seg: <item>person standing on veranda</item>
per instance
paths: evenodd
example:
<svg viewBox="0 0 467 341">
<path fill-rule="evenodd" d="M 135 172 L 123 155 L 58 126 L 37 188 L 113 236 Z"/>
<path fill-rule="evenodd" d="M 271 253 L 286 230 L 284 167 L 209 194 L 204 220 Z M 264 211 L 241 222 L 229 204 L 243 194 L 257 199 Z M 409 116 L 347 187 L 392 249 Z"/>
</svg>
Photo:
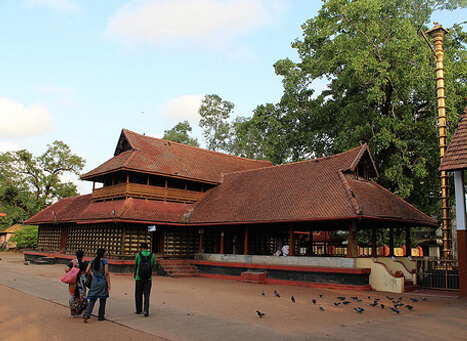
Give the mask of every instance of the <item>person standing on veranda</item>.
<svg viewBox="0 0 467 341">
<path fill-rule="evenodd" d="M 149 316 L 149 311 L 150 295 L 152 284 L 152 270 L 156 262 L 154 254 L 148 250 L 148 243 L 141 243 L 140 248 L 141 252 L 138 253 L 135 258 L 135 270 L 134 274 L 135 282 L 135 296 L 136 314 L 140 314 L 144 313 L 145 317 Z M 143 304 L 143 295 L 144 297 L 144 307 Z"/>
</svg>

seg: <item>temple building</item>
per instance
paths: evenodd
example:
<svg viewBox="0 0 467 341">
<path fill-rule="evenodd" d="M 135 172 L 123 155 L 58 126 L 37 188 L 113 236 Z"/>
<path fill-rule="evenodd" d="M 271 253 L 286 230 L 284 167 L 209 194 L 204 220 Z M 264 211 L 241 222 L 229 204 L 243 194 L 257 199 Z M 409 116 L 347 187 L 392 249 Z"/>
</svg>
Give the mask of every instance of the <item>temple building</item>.
<svg viewBox="0 0 467 341">
<path fill-rule="evenodd" d="M 83 249 L 87 255 L 93 255 L 98 247 L 107 249 L 110 260 L 122 261 L 133 258 L 141 242 L 147 242 L 159 259 L 191 259 L 200 272 L 215 275 L 219 268 L 212 264 L 212 260 L 221 260 L 218 255 L 235 254 L 235 264 L 251 262 L 251 257 L 271 258 L 281 246 L 288 245 L 289 249 L 287 259 L 324 256 L 339 259 L 340 264 L 358 256 L 357 230 L 368 230 L 372 237 L 369 256 L 379 257 L 381 246 L 376 244 L 378 229 L 404 228 L 408 237 L 411 226 L 439 227 L 439 223 L 372 180 L 379 175 L 366 144 L 334 156 L 275 166 L 268 161 L 258 161 L 206 150 L 138 134 L 123 128 L 113 157 L 95 169 L 81 176 L 81 180 L 93 181 L 93 190 L 91 194 L 62 199 L 29 219 L 25 223 L 39 226 L 37 253 L 71 255 L 78 249 Z M 319 243 L 324 247 L 317 249 L 312 238 L 321 232 Z M 232 276 L 240 276 L 241 271 L 234 274 L 225 269 L 220 272 Z M 391 257 L 394 246 L 391 237 L 388 241 Z M 364 285 L 368 286 L 369 271 L 365 273 Z M 407 238 L 407 250 L 411 250 L 410 238 Z M 356 268 L 356 260 L 348 267 Z"/>
</svg>

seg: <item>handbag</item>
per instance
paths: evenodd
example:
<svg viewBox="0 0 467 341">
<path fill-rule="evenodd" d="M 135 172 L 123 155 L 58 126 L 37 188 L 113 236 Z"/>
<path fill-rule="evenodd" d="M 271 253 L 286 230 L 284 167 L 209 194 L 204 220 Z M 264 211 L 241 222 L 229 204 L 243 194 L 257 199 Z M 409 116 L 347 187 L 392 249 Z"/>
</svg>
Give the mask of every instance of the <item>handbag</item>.
<svg viewBox="0 0 467 341">
<path fill-rule="evenodd" d="M 68 284 L 72 284 L 76 283 L 76 279 L 80 271 L 80 268 L 75 266 L 73 266 L 70 271 L 67 272 L 62 276 L 61 281 L 64 283 Z"/>
</svg>

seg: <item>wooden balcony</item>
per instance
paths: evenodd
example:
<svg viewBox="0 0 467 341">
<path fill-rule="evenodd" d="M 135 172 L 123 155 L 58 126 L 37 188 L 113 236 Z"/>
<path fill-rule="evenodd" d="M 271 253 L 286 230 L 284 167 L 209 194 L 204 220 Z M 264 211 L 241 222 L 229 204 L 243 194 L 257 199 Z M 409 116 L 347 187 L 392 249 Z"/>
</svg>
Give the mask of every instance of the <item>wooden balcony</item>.
<svg viewBox="0 0 467 341">
<path fill-rule="evenodd" d="M 133 183 L 124 183 L 96 189 L 94 189 L 91 197 L 93 201 L 100 201 L 123 198 L 138 198 L 156 200 L 162 200 L 174 202 L 195 202 L 204 194 L 203 192 L 180 189 L 146 185 Z"/>
</svg>

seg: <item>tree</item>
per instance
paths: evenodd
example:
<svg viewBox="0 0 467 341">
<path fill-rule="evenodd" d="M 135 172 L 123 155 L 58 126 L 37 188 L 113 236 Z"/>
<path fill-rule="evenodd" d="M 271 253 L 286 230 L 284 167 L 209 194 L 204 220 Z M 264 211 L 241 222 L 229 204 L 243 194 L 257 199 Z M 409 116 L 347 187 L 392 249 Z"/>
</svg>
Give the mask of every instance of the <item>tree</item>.
<svg viewBox="0 0 467 341">
<path fill-rule="evenodd" d="M 16 247 L 18 250 L 25 249 L 32 249 L 36 248 L 37 244 L 38 232 L 38 227 L 33 225 L 29 226 L 26 226 L 19 230 L 15 232 L 15 233 L 10 239 L 11 242 L 17 242 Z"/>
<path fill-rule="evenodd" d="M 163 139 L 188 145 L 199 147 L 199 143 L 197 138 L 193 138 L 189 136 L 189 133 L 192 132 L 192 128 L 187 120 L 179 123 L 173 128 L 169 130 L 164 131 Z"/>
<path fill-rule="evenodd" d="M 234 108 L 234 104 L 228 101 L 224 101 L 219 95 L 213 94 L 209 95 L 206 95 L 198 112 L 201 117 L 199 124 L 200 127 L 204 129 L 203 135 L 207 144 L 207 149 L 215 151 L 218 150 L 227 150 L 229 144 L 228 140 L 230 136 L 230 131 L 231 127 L 228 121 Z"/>
<path fill-rule="evenodd" d="M 77 195 L 76 185 L 71 182 L 63 182 L 61 176 L 66 173 L 72 173 L 78 175 L 85 163 L 84 159 L 72 153 L 68 145 L 60 141 L 56 141 L 49 145 L 45 153 L 37 157 L 33 156 L 29 151 L 25 150 L 4 153 L 0 154 L 0 210 L 7 212 L 7 217 L 2 219 L 0 223 L 7 227 L 9 223 L 19 222 L 32 216 L 57 199 Z"/>
<path fill-rule="evenodd" d="M 467 1 L 417 0 L 327 0 L 315 18 L 310 19 L 302 26 L 303 36 L 291 44 L 298 52 L 301 61 L 296 63 L 289 59 L 279 60 L 275 65 L 276 73 L 283 77 L 284 94 L 274 113 L 275 119 L 282 127 L 279 138 L 287 154 L 275 156 L 283 161 L 289 159 L 296 161 L 312 156 L 320 156 L 340 152 L 364 143 L 368 143 L 380 174 L 380 183 L 426 212 L 436 214 L 438 207 L 438 175 L 439 155 L 436 132 L 436 80 L 434 55 L 419 32 L 429 30 L 426 26 L 433 11 L 443 9 L 449 10 L 467 6 Z M 465 105 L 464 98 L 467 94 L 467 59 L 466 46 L 467 36 L 458 25 L 454 25 L 444 40 L 445 55 L 447 107 L 451 134 Z M 327 79 L 327 89 L 315 96 L 313 89 L 313 81 Z M 251 123 L 261 132 L 261 122 Z"/>
</svg>

